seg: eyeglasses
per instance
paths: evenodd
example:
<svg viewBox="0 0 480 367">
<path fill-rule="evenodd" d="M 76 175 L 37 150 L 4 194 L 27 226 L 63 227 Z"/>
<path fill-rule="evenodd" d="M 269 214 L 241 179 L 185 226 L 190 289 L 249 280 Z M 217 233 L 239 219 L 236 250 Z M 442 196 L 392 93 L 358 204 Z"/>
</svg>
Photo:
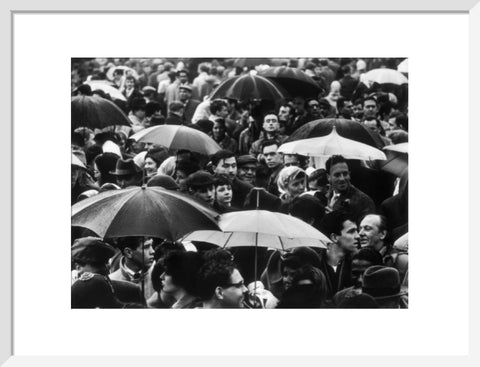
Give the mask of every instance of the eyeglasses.
<svg viewBox="0 0 480 367">
<path fill-rule="evenodd" d="M 320 105 L 318 104 L 314 104 L 312 105 L 308 105 L 308 107 L 313 108 L 319 108 Z"/>
<path fill-rule="evenodd" d="M 241 288 L 245 287 L 244 281 L 243 280 L 237 283 L 233 283 L 227 284 L 224 286 L 226 288 L 233 287 L 241 289 Z"/>
</svg>

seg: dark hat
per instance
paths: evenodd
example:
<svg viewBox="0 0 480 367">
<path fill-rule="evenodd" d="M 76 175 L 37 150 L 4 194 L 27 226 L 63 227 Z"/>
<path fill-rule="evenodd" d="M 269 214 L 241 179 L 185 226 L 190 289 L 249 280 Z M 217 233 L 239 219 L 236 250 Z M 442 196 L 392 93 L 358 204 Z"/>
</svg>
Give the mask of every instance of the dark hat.
<svg viewBox="0 0 480 367">
<path fill-rule="evenodd" d="M 179 90 L 182 89 L 189 90 L 187 91 L 192 92 L 192 87 L 190 85 L 186 84 L 183 84 L 179 86 Z"/>
<path fill-rule="evenodd" d="M 182 102 L 176 101 L 174 101 L 170 103 L 168 107 L 170 111 L 177 112 L 184 108 L 184 104 Z"/>
<path fill-rule="evenodd" d="M 101 238 L 95 237 L 84 237 L 75 240 L 71 249 L 72 260 L 77 260 L 86 263 L 106 263 L 115 253 L 115 249 L 111 246 L 104 242 Z"/>
<path fill-rule="evenodd" d="M 198 171 L 189 175 L 187 179 L 186 183 L 188 187 L 200 187 L 204 186 L 213 185 L 216 181 L 213 175 L 205 171 Z"/>
<path fill-rule="evenodd" d="M 257 165 L 258 163 L 257 159 L 250 155 L 242 155 L 237 158 L 237 166 L 240 167 L 247 164 L 252 164 Z"/>
<path fill-rule="evenodd" d="M 82 274 L 80 278 L 71 286 L 71 308 L 123 308 L 124 304 L 118 300 L 115 296 L 113 288 L 107 277 L 99 274 L 89 273 L 88 272 Z"/>
<path fill-rule="evenodd" d="M 400 286 L 401 286 L 399 273 L 395 268 L 377 265 L 367 268 L 364 274 L 362 289 L 362 292 L 370 295 L 375 299 L 383 299 L 400 296 L 407 293 L 403 291 L 402 292 Z"/>
<path fill-rule="evenodd" d="M 158 175 L 154 176 L 148 181 L 147 186 L 150 187 L 162 187 L 168 190 L 177 190 L 180 188 L 179 187 L 173 178 L 167 175 L 160 174 L 156 174 Z"/>
<path fill-rule="evenodd" d="M 133 159 L 129 159 L 123 160 L 124 159 L 119 159 L 116 164 L 116 168 L 115 171 L 108 172 L 111 174 L 116 176 L 120 176 L 133 175 L 139 173 L 140 171 L 139 167 L 134 163 Z"/>
</svg>

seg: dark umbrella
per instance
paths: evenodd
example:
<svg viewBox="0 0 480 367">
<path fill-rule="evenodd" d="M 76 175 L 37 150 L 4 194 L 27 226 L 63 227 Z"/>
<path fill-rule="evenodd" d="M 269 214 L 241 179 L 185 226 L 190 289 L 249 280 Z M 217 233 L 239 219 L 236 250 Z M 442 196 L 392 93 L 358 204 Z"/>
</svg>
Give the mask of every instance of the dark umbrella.
<svg viewBox="0 0 480 367">
<path fill-rule="evenodd" d="M 91 129 L 102 129 L 109 126 L 120 125 L 131 126 L 130 120 L 118 106 L 112 102 L 96 95 L 92 96 L 79 95 L 79 96 L 72 97 L 71 106 L 71 113 L 72 129 L 80 127 L 87 127 Z"/>
<path fill-rule="evenodd" d="M 271 63 L 271 59 L 267 58 L 236 58 L 234 61 L 234 66 L 237 67 L 249 67 L 249 68 L 264 64 L 270 65 Z"/>
<path fill-rule="evenodd" d="M 301 69 L 283 66 L 271 67 L 256 74 L 265 77 L 276 82 L 287 90 L 293 96 L 301 96 L 305 98 L 310 97 L 317 97 L 319 93 L 323 91 L 319 84 L 312 78 L 302 71 Z"/>
<path fill-rule="evenodd" d="M 376 148 L 381 148 L 385 145 L 379 134 L 359 122 L 343 119 L 329 118 L 331 119 L 325 119 L 315 120 L 305 124 L 295 131 L 286 141 L 287 142 L 329 135 L 335 125 L 336 132 L 342 137 L 366 144 Z"/>
<path fill-rule="evenodd" d="M 266 100 L 277 101 L 289 97 L 288 92 L 282 87 L 276 83 L 264 77 L 256 75 L 251 75 L 247 74 L 242 76 L 234 77 L 226 80 L 215 89 L 210 95 L 210 99 L 225 98 L 234 99 L 239 101 Z"/>
<path fill-rule="evenodd" d="M 105 238 L 133 236 L 143 236 L 163 238 L 173 241 L 194 230 L 219 230 L 217 222 L 218 213 L 189 196 L 177 192 L 164 189 L 160 187 L 130 187 L 125 189 L 107 191 L 81 201 L 72 206 L 72 226 L 86 228 Z"/>
</svg>

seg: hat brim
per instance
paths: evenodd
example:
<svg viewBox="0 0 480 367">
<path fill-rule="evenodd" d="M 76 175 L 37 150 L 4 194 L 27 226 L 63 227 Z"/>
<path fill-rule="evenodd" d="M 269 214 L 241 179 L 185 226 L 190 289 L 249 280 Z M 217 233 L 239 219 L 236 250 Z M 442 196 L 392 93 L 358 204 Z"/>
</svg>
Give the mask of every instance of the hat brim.
<svg viewBox="0 0 480 367">
<path fill-rule="evenodd" d="M 401 291 L 393 295 L 383 296 L 372 296 L 371 294 L 362 291 L 362 293 L 368 294 L 371 296 L 376 300 L 381 300 L 393 298 L 405 295 L 409 294 L 408 293 L 408 291 L 402 290 Z"/>
</svg>

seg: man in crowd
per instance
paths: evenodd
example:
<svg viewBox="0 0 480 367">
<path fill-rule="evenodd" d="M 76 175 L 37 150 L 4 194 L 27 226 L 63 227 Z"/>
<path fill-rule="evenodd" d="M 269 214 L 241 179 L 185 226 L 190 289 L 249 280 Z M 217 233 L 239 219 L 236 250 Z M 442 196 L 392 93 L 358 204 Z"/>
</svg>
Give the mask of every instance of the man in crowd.
<svg viewBox="0 0 480 367">
<path fill-rule="evenodd" d="M 267 190 L 272 194 L 278 196 L 280 194 L 278 189 L 277 182 L 278 175 L 284 166 L 283 163 L 283 158 L 282 154 L 277 152 L 280 144 L 277 140 L 265 140 L 262 144 L 262 148 L 261 152 L 265 160 L 266 164 L 269 169 L 270 173 L 270 177 L 267 186 Z"/>
<path fill-rule="evenodd" d="M 226 101 L 222 99 L 216 99 L 212 101 L 211 102 L 209 107 L 211 115 L 210 113 L 209 119 L 214 122 L 218 119 L 225 119 L 228 115 L 228 105 Z"/>
<path fill-rule="evenodd" d="M 280 133 L 288 135 L 291 134 L 292 127 L 294 116 L 294 111 L 293 107 L 289 104 L 284 104 L 279 108 L 278 115 L 279 122 L 280 126 L 280 131 L 284 126 L 284 131 Z"/>
<path fill-rule="evenodd" d="M 185 125 L 191 124 L 191 121 L 197 107 L 201 102 L 192 98 L 192 86 L 187 84 L 179 85 L 179 101 L 184 104 L 184 110 L 183 119 Z"/>
<path fill-rule="evenodd" d="M 330 185 L 330 190 L 327 195 L 328 205 L 327 210 L 333 211 L 341 209 L 347 211 L 356 223 L 364 215 L 375 212 L 375 205 L 371 198 L 351 184 L 350 179 L 350 172 L 346 160 L 341 155 L 334 155 L 327 160 L 326 165 L 326 169 Z"/>
<path fill-rule="evenodd" d="M 203 301 L 203 308 L 243 308 L 244 295 L 247 290 L 242 276 L 231 259 L 223 254 L 212 254 L 200 269 L 198 276 L 198 289 Z"/>
<path fill-rule="evenodd" d="M 391 254 L 391 246 L 385 241 L 387 236 L 387 224 L 385 216 L 374 214 L 367 215 L 361 220 L 359 228 L 360 241 L 361 247 L 369 247 L 374 249 L 380 253 L 384 260 L 384 264 L 390 266 L 394 263 Z"/>
<path fill-rule="evenodd" d="M 255 186 L 256 169 L 258 165 L 258 161 L 254 157 L 250 155 L 242 155 L 237 158 L 237 176 L 239 180 L 247 183 L 251 185 Z"/>
<path fill-rule="evenodd" d="M 165 124 L 170 125 L 184 125 L 184 114 L 185 108 L 183 103 L 179 101 L 175 101 L 170 103 L 168 107 L 169 109 L 168 115 L 166 119 L 165 120 Z"/>
<path fill-rule="evenodd" d="M 205 171 L 197 171 L 190 175 L 187 179 L 186 183 L 188 190 L 189 194 L 201 201 L 206 205 L 212 207 L 214 203 L 215 197 L 215 180 L 214 176 L 209 173 Z"/>
<path fill-rule="evenodd" d="M 126 188 L 132 186 L 142 186 L 142 172 L 140 168 L 136 165 L 133 159 L 128 159 L 124 160 L 120 158 L 116 163 L 116 170 L 109 173 L 116 176 L 117 183 L 120 188 Z"/>
<path fill-rule="evenodd" d="M 402 289 L 399 274 L 397 270 L 391 267 L 381 266 L 370 266 L 364 273 L 363 278 L 362 293 L 368 294 L 373 297 L 379 306 L 379 308 L 402 308 L 401 297 L 406 295 L 406 290 Z"/>
<path fill-rule="evenodd" d="M 243 208 L 246 196 L 254 186 L 251 184 L 240 180 L 237 176 L 237 159 L 233 152 L 226 150 L 221 150 L 211 156 L 212 170 L 217 175 L 224 175 L 231 181 L 232 193 L 232 199 L 231 206 L 238 208 Z"/>
<path fill-rule="evenodd" d="M 151 273 L 154 261 L 153 239 L 148 237 L 138 236 L 127 237 L 119 238 L 117 244 L 123 255 L 120 259 L 119 268 L 114 272 L 109 275 L 111 280 L 118 280 L 127 281 L 140 286 L 144 297 L 146 299 L 150 298 L 155 292 L 151 280 Z"/>
<path fill-rule="evenodd" d="M 253 142 L 249 152 L 250 155 L 257 157 L 261 152 L 261 146 L 264 141 L 273 139 L 278 140 L 280 144 L 284 142 L 288 137 L 285 135 L 281 135 L 279 129 L 280 127 L 278 118 L 274 113 L 269 113 L 264 116 L 262 128 L 263 128 L 263 135 L 257 140 Z"/>
<path fill-rule="evenodd" d="M 145 301 L 138 286 L 129 282 L 120 280 L 111 280 L 110 282 L 108 278 L 109 268 L 108 260 L 115 255 L 115 249 L 100 238 L 94 237 L 84 237 L 75 240 L 71 250 L 72 256 L 72 261 L 75 266 L 77 281 L 86 282 L 93 278 L 93 275 L 99 275 L 104 277 L 106 281 L 110 283 L 113 289 L 114 297 L 121 302 L 143 305 Z M 76 294 L 78 294 L 79 298 L 84 297 L 86 298 L 92 296 L 89 291 L 89 287 L 81 286 L 80 288 L 72 287 L 72 299 L 76 299 Z M 110 292 L 106 292 L 107 298 Z M 92 299 L 92 304 L 96 301 Z M 72 307 L 76 306 L 72 303 Z M 112 305 L 116 304 L 113 301 Z M 98 307 L 103 306 L 99 304 Z"/>
</svg>

